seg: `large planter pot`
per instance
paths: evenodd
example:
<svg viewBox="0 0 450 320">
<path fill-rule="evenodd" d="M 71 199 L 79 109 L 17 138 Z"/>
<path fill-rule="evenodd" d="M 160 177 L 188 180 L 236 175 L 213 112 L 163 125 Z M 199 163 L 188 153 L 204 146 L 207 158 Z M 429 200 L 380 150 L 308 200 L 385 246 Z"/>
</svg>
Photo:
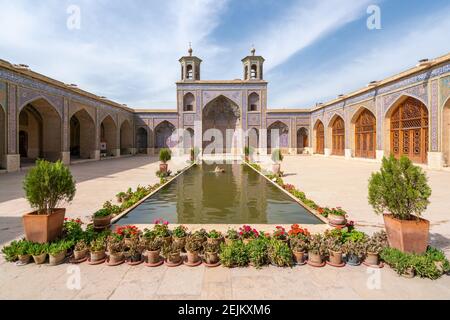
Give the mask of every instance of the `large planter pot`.
<svg viewBox="0 0 450 320">
<path fill-rule="evenodd" d="M 85 250 L 81 250 L 79 251 L 75 250 L 73 254 L 74 254 L 74 259 L 77 260 L 81 260 L 85 258 L 87 254 L 88 250 L 86 248 Z"/>
<path fill-rule="evenodd" d="M 366 258 L 364 262 L 365 262 L 365 264 L 373 266 L 378 266 L 379 264 L 379 255 L 377 253 L 373 253 L 367 252 Z"/>
<path fill-rule="evenodd" d="M 418 218 L 414 220 L 400 220 L 395 218 L 391 215 L 385 214 L 384 219 L 389 245 L 403 252 L 420 254 L 425 252 L 427 249 L 429 241 L 429 221 L 421 218 Z"/>
<path fill-rule="evenodd" d="M 323 263 L 323 260 L 321 255 L 316 253 L 310 252 L 308 252 L 308 259 L 311 263 L 319 265 Z"/>
<path fill-rule="evenodd" d="M 23 216 L 23 223 L 25 234 L 27 240 L 36 243 L 42 243 L 40 244 L 51 242 L 57 239 L 62 234 L 62 230 L 64 222 L 65 214 L 65 209 L 55 209 L 54 213 L 43 215 L 38 215 L 36 211 L 31 213 L 28 213 Z"/>
<path fill-rule="evenodd" d="M 207 264 L 212 265 L 216 264 L 220 261 L 219 260 L 218 252 L 206 252 L 205 255 L 205 259 Z"/>
<path fill-rule="evenodd" d="M 91 262 L 97 262 L 102 260 L 105 259 L 106 255 L 105 251 L 99 251 L 97 252 L 90 252 L 90 258 Z"/>
<path fill-rule="evenodd" d="M 47 254 L 48 253 L 44 253 L 42 254 L 37 256 L 33 256 L 33 261 L 34 259 L 35 264 L 40 265 L 40 264 L 44 264 L 46 260 Z"/>
<path fill-rule="evenodd" d="M 281 165 L 279 164 L 273 164 L 272 167 L 272 171 L 274 174 L 278 174 L 280 173 Z"/>
<path fill-rule="evenodd" d="M 65 260 L 66 256 L 66 251 L 63 251 L 59 253 L 53 256 L 54 255 L 49 255 L 49 264 L 53 266 L 59 265 L 60 264 Z"/>
<path fill-rule="evenodd" d="M 342 252 L 329 251 L 329 260 L 332 265 L 342 265 L 343 260 L 343 256 Z"/>
<path fill-rule="evenodd" d="M 111 223 L 112 215 L 108 215 L 110 216 L 102 217 L 94 217 L 93 220 L 94 228 L 100 229 L 108 227 Z"/>
<path fill-rule="evenodd" d="M 162 173 L 166 173 L 168 170 L 168 164 L 166 163 L 161 163 L 159 164 L 160 172 Z"/>
<path fill-rule="evenodd" d="M 295 263 L 298 264 L 303 264 L 305 259 L 305 252 L 301 252 L 293 251 L 293 255 Z"/>
<path fill-rule="evenodd" d="M 187 263 L 190 264 L 194 264 L 198 263 L 200 259 L 199 257 L 199 253 L 197 252 L 191 252 L 187 251 Z"/>
<path fill-rule="evenodd" d="M 347 221 L 345 217 L 345 216 L 330 214 L 329 213 L 328 218 L 329 223 L 333 225 L 340 226 L 346 225 Z"/>
<path fill-rule="evenodd" d="M 156 264 L 160 262 L 161 261 L 160 256 L 160 251 L 148 251 L 147 249 L 146 253 L 147 261 L 150 264 Z"/>
</svg>

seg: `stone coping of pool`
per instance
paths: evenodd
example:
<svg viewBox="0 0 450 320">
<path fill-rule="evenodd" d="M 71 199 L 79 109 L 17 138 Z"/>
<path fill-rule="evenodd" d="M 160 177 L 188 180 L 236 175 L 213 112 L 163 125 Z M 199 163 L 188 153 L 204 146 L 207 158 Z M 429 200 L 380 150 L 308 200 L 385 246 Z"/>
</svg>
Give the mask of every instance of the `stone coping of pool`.
<svg viewBox="0 0 450 320">
<path fill-rule="evenodd" d="M 225 234 L 228 229 L 233 229 L 237 230 L 245 224 L 172 224 L 172 222 L 169 226 L 171 230 L 172 230 L 181 225 L 187 227 L 189 232 L 194 232 L 204 228 L 207 231 L 216 230 L 221 232 Z M 280 226 L 286 229 L 288 232 L 293 224 L 248 224 L 248 225 L 257 230 L 270 233 L 274 232 L 277 226 Z M 314 234 L 321 233 L 325 232 L 325 231 L 333 228 L 328 225 L 322 224 L 300 224 L 301 227 L 308 229 L 309 232 Z M 132 224 L 141 230 L 148 229 L 152 229 L 154 226 L 154 224 Z"/>
</svg>

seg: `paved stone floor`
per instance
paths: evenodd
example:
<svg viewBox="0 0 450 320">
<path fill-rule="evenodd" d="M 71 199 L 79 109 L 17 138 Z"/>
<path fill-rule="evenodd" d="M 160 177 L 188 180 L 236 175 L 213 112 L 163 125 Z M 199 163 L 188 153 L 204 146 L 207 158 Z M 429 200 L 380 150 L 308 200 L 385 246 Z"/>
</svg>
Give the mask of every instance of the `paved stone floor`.
<svg viewBox="0 0 450 320">
<path fill-rule="evenodd" d="M 450 299 L 450 277 L 446 276 L 436 281 L 421 279 L 406 279 L 398 276 L 387 267 L 378 271 L 364 267 L 347 267 L 340 269 L 329 267 L 318 269 L 307 266 L 288 268 L 267 267 L 259 270 L 253 268 L 233 269 L 222 268 L 208 269 L 202 266 L 193 269 L 183 266 L 171 269 L 163 266 L 155 269 L 140 266 L 132 267 L 125 265 L 114 267 L 81 265 L 77 267 L 67 264 L 55 267 L 28 265 L 21 268 L 0 259 L 0 299 L 222 299 Z M 378 170 L 380 164 L 361 161 L 316 157 L 288 156 L 282 164 L 286 182 L 294 184 L 322 206 L 343 206 L 362 229 L 369 232 L 382 226 L 382 218 L 374 215 L 367 203 L 367 181 L 371 172 Z M 72 204 L 68 206 L 68 217 L 87 217 L 105 201 L 113 198 L 115 194 L 125 188 L 157 182 L 155 172 L 158 166 L 157 158 L 135 157 L 74 165 L 71 169 L 77 181 L 77 195 Z M 30 209 L 24 199 L 21 185 L 24 173 L 0 175 L 0 244 L 21 236 L 21 215 Z M 450 226 L 448 215 L 448 187 L 450 183 L 450 172 L 427 171 L 433 191 L 432 203 L 424 216 L 432 222 L 432 242 L 449 253 Z M 169 164 L 174 171 L 185 167 L 184 163 Z M 79 273 L 80 287 L 76 288 L 76 280 Z"/>
</svg>

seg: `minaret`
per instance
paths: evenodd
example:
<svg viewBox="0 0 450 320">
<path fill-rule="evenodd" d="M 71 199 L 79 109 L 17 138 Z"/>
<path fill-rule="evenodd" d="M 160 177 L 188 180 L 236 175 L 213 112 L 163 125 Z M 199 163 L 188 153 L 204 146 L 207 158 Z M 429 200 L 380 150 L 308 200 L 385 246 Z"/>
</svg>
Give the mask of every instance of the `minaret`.
<svg viewBox="0 0 450 320">
<path fill-rule="evenodd" d="M 179 61 L 181 65 L 181 81 L 195 81 L 200 80 L 200 67 L 202 60 L 197 57 L 192 55 L 193 54 L 193 50 L 190 42 L 189 45 L 188 56 L 183 56 Z"/>
<path fill-rule="evenodd" d="M 251 51 L 251 55 L 248 56 L 243 59 L 242 60 L 244 72 L 244 80 L 247 81 L 254 81 L 263 80 L 263 66 L 265 59 L 261 56 L 255 56 L 256 50 L 253 45 Z"/>
</svg>

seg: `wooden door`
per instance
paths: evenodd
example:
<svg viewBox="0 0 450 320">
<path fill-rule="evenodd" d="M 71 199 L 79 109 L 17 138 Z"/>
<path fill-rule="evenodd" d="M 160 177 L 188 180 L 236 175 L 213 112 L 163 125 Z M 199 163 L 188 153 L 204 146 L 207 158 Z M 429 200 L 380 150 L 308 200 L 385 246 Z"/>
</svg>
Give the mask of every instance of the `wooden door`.
<svg viewBox="0 0 450 320">
<path fill-rule="evenodd" d="M 376 147 L 376 119 L 374 115 L 368 110 L 364 110 L 360 115 L 357 120 L 355 124 L 355 156 L 365 158 L 375 158 L 376 156 L 375 145 Z"/>
<path fill-rule="evenodd" d="M 321 122 L 317 125 L 316 132 L 316 153 L 319 154 L 324 154 L 324 148 L 325 144 L 324 137 L 325 139 L 324 127 L 322 123 Z"/>
<path fill-rule="evenodd" d="M 345 125 L 343 120 L 341 117 L 337 117 L 333 123 L 332 128 L 332 154 L 341 156 L 345 154 Z"/>
</svg>

